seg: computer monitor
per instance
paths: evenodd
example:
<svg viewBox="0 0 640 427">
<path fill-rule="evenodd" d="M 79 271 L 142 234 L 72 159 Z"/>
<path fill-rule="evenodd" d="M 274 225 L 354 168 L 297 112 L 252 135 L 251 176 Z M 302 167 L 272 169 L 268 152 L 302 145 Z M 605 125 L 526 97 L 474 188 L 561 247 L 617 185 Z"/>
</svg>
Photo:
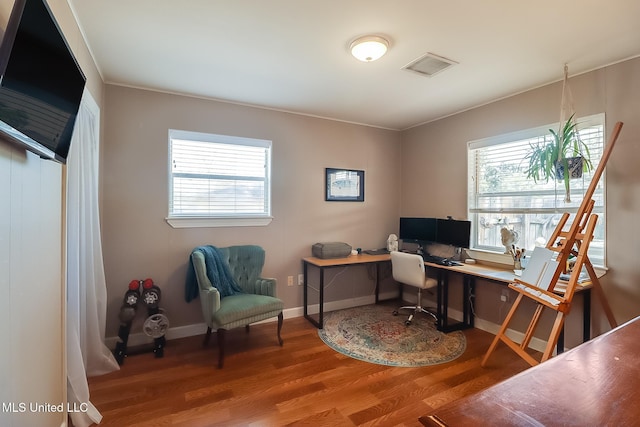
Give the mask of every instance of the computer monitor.
<svg viewBox="0 0 640 427">
<path fill-rule="evenodd" d="M 435 242 L 437 234 L 436 225 L 436 218 L 417 218 L 401 217 L 400 222 L 399 239 L 408 242 Z"/>
<path fill-rule="evenodd" d="M 439 243 L 464 248 L 469 248 L 470 244 L 470 240 L 471 222 L 464 220 L 442 219 L 437 219 L 437 236 L 436 241 Z"/>
</svg>

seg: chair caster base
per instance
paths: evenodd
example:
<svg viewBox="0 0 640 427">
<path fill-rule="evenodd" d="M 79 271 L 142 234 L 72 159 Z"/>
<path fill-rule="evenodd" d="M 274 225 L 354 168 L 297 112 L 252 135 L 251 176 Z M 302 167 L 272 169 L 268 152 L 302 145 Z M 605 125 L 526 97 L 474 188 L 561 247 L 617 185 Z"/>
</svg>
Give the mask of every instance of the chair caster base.
<svg viewBox="0 0 640 427">
<path fill-rule="evenodd" d="M 434 320 L 437 326 L 437 316 L 433 313 L 426 309 L 420 306 L 405 306 L 398 309 L 392 311 L 393 316 L 397 316 L 399 314 L 399 310 L 407 309 L 411 311 L 408 319 L 404 322 L 406 326 L 412 325 L 412 321 L 416 314 L 417 313 L 422 313 L 430 315 Z"/>
</svg>

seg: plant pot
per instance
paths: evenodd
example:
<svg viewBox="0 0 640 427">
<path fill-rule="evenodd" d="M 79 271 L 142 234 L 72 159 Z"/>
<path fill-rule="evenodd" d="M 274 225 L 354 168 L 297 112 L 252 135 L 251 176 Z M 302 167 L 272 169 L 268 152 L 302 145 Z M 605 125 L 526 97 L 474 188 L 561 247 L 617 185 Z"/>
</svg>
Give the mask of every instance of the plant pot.
<svg viewBox="0 0 640 427">
<path fill-rule="evenodd" d="M 579 178 L 583 177 L 582 176 L 584 165 L 584 159 L 581 155 L 577 157 L 572 157 L 566 158 L 560 161 L 556 161 L 555 165 L 555 169 L 556 179 L 559 181 L 563 181 L 565 176 L 565 160 L 569 175 L 569 179 Z"/>
</svg>

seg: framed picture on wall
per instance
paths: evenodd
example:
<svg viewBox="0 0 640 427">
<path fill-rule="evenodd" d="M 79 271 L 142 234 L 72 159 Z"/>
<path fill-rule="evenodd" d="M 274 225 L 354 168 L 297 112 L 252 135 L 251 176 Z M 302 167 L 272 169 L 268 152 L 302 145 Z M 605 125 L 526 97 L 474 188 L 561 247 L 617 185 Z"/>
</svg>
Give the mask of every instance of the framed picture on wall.
<svg viewBox="0 0 640 427">
<path fill-rule="evenodd" d="M 364 170 L 356 170 L 332 168 L 326 168 L 325 201 L 364 201 Z"/>
</svg>

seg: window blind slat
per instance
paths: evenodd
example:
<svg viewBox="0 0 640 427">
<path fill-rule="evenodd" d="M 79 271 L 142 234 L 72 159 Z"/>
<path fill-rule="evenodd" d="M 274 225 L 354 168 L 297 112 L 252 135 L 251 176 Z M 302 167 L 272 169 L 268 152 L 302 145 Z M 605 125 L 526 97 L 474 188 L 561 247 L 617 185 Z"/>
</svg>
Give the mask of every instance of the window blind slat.
<svg viewBox="0 0 640 427">
<path fill-rule="evenodd" d="M 218 135 L 175 131 L 170 133 L 170 188 L 169 215 L 176 217 L 230 216 L 263 215 L 270 215 L 270 201 L 269 192 L 271 142 Z"/>
<path fill-rule="evenodd" d="M 581 179 L 571 181 L 571 203 L 564 203 L 564 182 L 536 182 L 525 176 L 528 163 L 527 155 L 532 145 L 548 143 L 552 141 L 549 129 L 557 129 L 558 125 L 546 126 L 469 143 L 468 214 L 474 225 L 472 232 L 472 247 L 504 252 L 500 236 L 500 229 L 505 226 L 518 232 L 519 236 L 518 245 L 532 250 L 536 244 L 545 244 L 563 212 L 575 212 L 582 201 L 582 197 L 591 180 L 602 155 L 604 142 L 604 114 L 578 119 L 580 137 L 587 147 L 593 166 L 592 170 L 583 174 Z M 596 203 L 595 211 L 600 213 L 596 235 L 590 247 L 590 258 L 594 264 L 604 265 L 604 199 L 605 195 L 604 180 L 600 180 L 593 198 Z"/>
</svg>

